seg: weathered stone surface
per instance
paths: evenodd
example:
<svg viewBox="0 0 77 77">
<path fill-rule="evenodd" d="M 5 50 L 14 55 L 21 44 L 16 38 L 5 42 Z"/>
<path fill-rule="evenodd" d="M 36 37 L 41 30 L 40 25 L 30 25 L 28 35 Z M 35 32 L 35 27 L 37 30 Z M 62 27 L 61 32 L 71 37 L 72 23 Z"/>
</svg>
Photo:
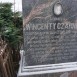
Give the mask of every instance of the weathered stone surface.
<svg viewBox="0 0 77 77">
<path fill-rule="evenodd" d="M 77 22 L 76 24 L 77 20 L 76 21 L 77 17 L 77 0 L 23 0 L 23 16 L 24 20 L 23 24 L 24 24 L 23 30 L 24 36 L 24 43 L 25 59 L 26 65 L 30 66 L 35 65 L 52 64 L 61 63 L 72 62 L 76 62 L 77 60 Z M 55 15 L 53 11 L 54 5 L 58 3 L 61 4 L 61 8 L 63 12 L 62 13 L 61 15 Z"/>
</svg>

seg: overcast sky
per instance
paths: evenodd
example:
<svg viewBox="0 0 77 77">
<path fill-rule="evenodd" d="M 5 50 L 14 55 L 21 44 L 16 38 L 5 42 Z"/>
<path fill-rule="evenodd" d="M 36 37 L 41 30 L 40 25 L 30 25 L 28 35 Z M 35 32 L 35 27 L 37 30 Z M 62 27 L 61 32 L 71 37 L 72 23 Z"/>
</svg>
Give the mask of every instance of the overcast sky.
<svg viewBox="0 0 77 77">
<path fill-rule="evenodd" d="M 18 11 L 22 11 L 22 0 L 15 0 L 15 10 Z M 0 2 L 9 2 L 14 3 L 14 0 L 0 0 Z M 13 8 L 14 8 L 14 7 L 13 6 Z"/>
</svg>

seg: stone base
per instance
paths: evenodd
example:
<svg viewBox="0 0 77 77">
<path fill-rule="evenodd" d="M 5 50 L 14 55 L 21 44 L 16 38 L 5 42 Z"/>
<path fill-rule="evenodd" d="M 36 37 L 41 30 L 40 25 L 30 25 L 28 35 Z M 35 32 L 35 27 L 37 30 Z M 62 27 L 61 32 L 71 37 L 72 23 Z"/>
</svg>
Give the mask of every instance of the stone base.
<svg viewBox="0 0 77 77">
<path fill-rule="evenodd" d="M 23 59 L 24 61 L 23 51 L 22 49 L 21 53 L 21 57 L 20 66 L 18 74 L 18 77 L 69 77 L 69 73 L 67 72 L 76 71 L 77 71 L 77 62 L 64 63 L 56 64 L 40 65 L 32 66 L 24 66 L 24 62 Z"/>
</svg>

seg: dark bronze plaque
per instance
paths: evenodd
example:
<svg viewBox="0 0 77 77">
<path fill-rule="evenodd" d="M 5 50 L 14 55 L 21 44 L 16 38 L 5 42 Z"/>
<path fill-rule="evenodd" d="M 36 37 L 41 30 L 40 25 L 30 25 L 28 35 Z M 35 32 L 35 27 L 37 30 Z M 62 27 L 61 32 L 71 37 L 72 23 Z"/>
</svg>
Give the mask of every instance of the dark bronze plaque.
<svg viewBox="0 0 77 77">
<path fill-rule="evenodd" d="M 23 8 L 23 26 L 24 40 L 25 62 L 26 65 L 30 66 L 35 65 L 52 64 L 61 63 L 72 62 L 76 62 L 77 60 L 77 0 L 22 0 Z"/>
</svg>

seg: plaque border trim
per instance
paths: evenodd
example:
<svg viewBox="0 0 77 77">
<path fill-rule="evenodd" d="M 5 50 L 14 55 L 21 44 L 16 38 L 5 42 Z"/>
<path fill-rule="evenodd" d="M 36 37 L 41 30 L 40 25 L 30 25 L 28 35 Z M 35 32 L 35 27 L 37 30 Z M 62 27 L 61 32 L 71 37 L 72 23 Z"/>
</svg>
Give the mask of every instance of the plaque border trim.
<svg viewBox="0 0 77 77">
<path fill-rule="evenodd" d="M 52 64 L 42 65 L 28 66 L 24 66 L 24 60 L 23 62 L 24 56 L 24 50 L 21 50 L 20 53 L 21 55 L 20 66 L 18 74 L 18 77 L 25 76 L 35 75 L 46 74 L 59 73 L 64 72 L 77 71 L 77 62 L 72 62 L 64 63 Z"/>
</svg>

